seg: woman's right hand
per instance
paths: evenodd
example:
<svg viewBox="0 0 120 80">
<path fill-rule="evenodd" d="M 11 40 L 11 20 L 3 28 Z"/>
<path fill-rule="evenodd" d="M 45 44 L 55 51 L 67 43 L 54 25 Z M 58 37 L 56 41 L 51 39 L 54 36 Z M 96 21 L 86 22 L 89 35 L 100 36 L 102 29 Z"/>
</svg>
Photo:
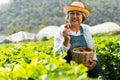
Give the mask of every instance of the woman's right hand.
<svg viewBox="0 0 120 80">
<path fill-rule="evenodd" d="M 70 40 L 70 32 L 68 28 L 68 25 L 65 25 L 63 30 L 62 33 L 62 34 L 64 38 L 64 40 L 63 44 L 67 47 L 68 47 Z"/>
<path fill-rule="evenodd" d="M 65 25 L 63 30 L 62 33 L 65 40 L 70 40 L 70 33 L 68 27 L 68 25 Z"/>
</svg>

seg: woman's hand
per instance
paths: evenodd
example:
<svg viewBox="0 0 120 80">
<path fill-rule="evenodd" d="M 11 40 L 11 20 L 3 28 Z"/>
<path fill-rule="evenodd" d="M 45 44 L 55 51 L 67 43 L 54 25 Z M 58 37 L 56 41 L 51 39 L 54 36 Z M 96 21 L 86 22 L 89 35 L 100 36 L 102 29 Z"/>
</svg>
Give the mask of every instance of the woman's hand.
<svg viewBox="0 0 120 80">
<path fill-rule="evenodd" d="M 88 70 L 91 70 L 96 66 L 97 62 L 93 60 L 88 61 L 91 63 L 88 65 L 87 64 Z"/>
<path fill-rule="evenodd" d="M 62 34 L 64 38 L 64 40 L 63 44 L 67 47 L 69 46 L 70 38 L 70 33 L 68 27 L 68 25 L 65 25 L 63 30 L 62 33 Z"/>
<path fill-rule="evenodd" d="M 64 28 L 63 32 L 62 32 L 64 39 L 69 40 L 70 38 L 69 32 L 70 33 L 68 29 L 68 25 L 65 25 Z"/>
</svg>

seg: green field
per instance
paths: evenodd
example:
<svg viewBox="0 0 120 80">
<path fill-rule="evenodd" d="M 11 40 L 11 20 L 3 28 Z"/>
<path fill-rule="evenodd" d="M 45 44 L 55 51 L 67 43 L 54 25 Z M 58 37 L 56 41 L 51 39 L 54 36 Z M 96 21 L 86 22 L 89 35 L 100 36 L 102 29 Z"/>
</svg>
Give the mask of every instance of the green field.
<svg viewBox="0 0 120 80">
<path fill-rule="evenodd" d="M 57 52 L 55 53 L 52 51 L 53 47 L 53 39 L 50 39 L 46 41 L 32 42 L 26 42 L 12 43 L 8 43 L 0 44 L 0 80 L 74 80 L 86 80 L 88 79 L 87 74 L 87 68 L 81 64 L 77 64 L 73 61 L 71 61 L 71 64 L 67 64 L 65 60 L 62 58 L 67 54 L 65 53 Z M 120 55 L 120 36 L 104 36 L 102 37 L 94 37 L 94 41 L 98 58 L 101 63 L 100 74 L 102 78 L 105 78 L 109 80 L 119 80 L 120 78 Z"/>
</svg>

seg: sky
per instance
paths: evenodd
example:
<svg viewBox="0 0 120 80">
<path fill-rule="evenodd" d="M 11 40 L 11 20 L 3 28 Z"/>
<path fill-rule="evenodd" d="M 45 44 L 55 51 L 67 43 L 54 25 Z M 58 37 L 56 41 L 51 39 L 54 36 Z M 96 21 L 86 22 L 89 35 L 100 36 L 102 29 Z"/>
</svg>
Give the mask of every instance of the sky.
<svg viewBox="0 0 120 80">
<path fill-rule="evenodd" d="M 8 0 L 0 0 L 0 5 L 3 4 L 7 3 L 8 2 L 10 1 Z"/>
</svg>

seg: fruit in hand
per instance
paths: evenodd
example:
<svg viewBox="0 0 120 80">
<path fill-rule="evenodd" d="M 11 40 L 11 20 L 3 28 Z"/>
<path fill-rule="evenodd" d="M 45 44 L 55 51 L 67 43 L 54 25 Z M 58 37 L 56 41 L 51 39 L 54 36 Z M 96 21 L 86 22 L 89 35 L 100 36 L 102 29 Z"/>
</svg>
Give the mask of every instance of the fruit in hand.
<svg viewBox="0 0 120 80">
<path fill-rule="evenodd" d="M 68 28 L 68 27 L 67 23 L 64 27 L 64 28 Z"/>
</svg>

